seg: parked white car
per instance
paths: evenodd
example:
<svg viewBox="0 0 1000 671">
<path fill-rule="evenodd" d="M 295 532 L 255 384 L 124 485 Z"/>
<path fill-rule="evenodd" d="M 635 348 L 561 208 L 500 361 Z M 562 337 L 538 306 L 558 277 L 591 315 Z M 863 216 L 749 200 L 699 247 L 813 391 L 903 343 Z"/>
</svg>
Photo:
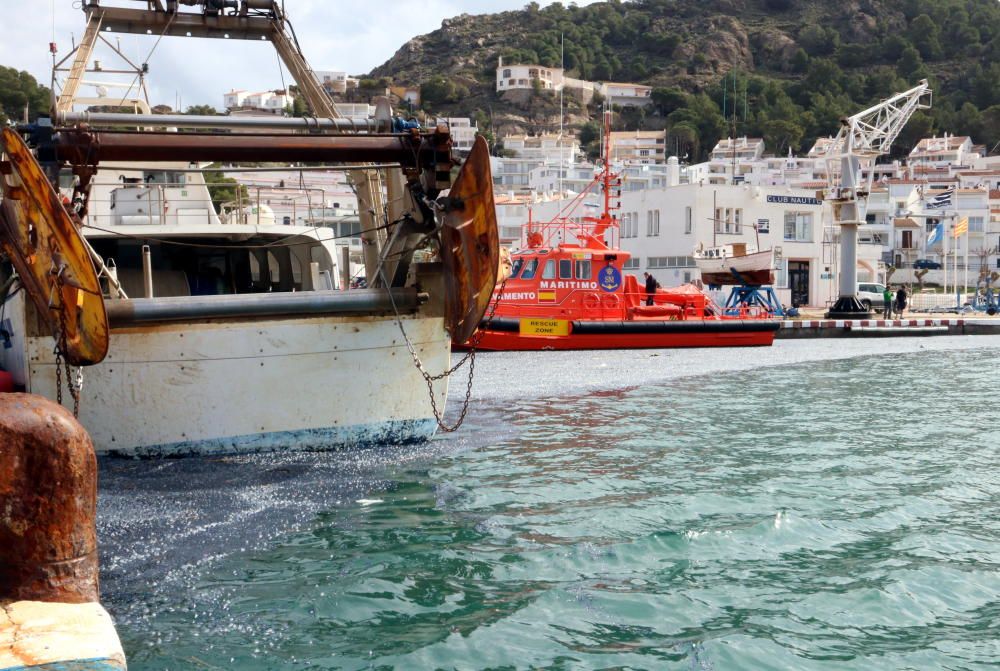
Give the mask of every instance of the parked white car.
<svg viewBox="0 0 1000 671">
<path fill-rule="evenodd" d="M 859 299 L 866 309 L 884 309 L 884 304 L 883 293 L 885 289 L 885 285 L 876 283 L 859 283 L 857 293 Z"/>
</svg>

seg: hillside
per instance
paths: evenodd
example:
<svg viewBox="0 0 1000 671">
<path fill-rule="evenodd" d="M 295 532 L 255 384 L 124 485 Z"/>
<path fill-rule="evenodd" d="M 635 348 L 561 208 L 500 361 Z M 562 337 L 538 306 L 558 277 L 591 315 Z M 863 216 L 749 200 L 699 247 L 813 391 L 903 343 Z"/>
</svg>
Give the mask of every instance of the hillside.
<svg viewBox="0 0 1000 671">
<path fill-rule="evenodd" d="M 440 29 L 411 40 L 368 76 L 426 88 L 424 107 L 435 113 L 472 116 L 497 134 L 513 131 L 540 132 L 558 127 L 558 103 L 549 91 L 530 92 L 519 101 L 501 100 L 494 91 L 495 70 L 499 56 L 507 63 L 536 63 L 553 68 L 560 65 L 560 35 L 564 35 L 566 75 L 594 81 L 625 81 L 654 85 L 654 106 L 642 112 L 621 115 L 617 123 L 626 128 L 669 128 L 671 145 L 694 156 L 703 156 L 724 133 L 736 107 L 737 133 L 765 137 L 772 152 L 806 151 L 816 137 L 835 133 L 839 119 L 928 77 L 934 89 L 934 109 L 928 114 L 917 113 L 897 143 L 896 153 L 908 150 L 917 137 L 944 132 L 967 135 L 992 150 L 1000 141 L 1000 3 L 995 0 L 846 0 L 837 4 L 818 0 L 613 0 L 584 7 L 528 4 L 524 10 L 477 16 L 466 14 L 444 21 Z M 581 127 L 594 112 L 573 101 L 568 109 L 568 123 Z"/>
</svg>

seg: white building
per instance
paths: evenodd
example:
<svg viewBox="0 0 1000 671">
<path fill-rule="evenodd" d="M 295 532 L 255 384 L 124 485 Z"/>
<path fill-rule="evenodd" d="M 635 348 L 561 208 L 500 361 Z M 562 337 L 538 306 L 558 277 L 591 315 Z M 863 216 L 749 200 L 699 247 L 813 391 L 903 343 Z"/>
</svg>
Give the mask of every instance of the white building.
<svg viewBox="0 0 1000 671">
<path fill-rule="evenodd" d="M 501 56 L 496 72 L 496 92 L 501 93 L 508 90 L 523 89 L 531 89 L 536 85 L 545 90 L 559 91 L 563 89 L 564 83 L 564 70 L 560 68 L 550 68 L 538 65 L 513 64 L 504 66 Z M 538 84 L 533 83 L 537 80 Z"/>
<path fill-rule="evenodd" d="M 555 195 L 561 192 L 570 195 L 582 193 L 593 181 L 600 168 L 590 163 L 578 163 L 570 165 L 546 165 L 533 169 L 528 176 L 530 193 Z M 664 188 L 670 183 L 677 184 L 687 182 L 686 175 L 677 162 L 676 157 L 671 157 L 666 164 L 626 164 L 615 168 L 622 178 L 619 190 L 623 192 Z M 675 177 L 670 177 L 671 171 Z"/>
<path fill-rule="evenodd" d="M 651 97 L 652 87 L 644 85 L 629 83 L 608 82 L 599 84 L 599 91 L 608 103 L 624 107 L 639 107 L 651 104 Z"/>
<path fill-rule="evenodd" d="M 666 131 L 637 131 L 612 131 L 610 135 L 610 148 L 612 161 L 618 162 L 644 164 L 645 165 L 666 163 Z"/>
<path fill-rule="evenodd" d="M 254 110 L 266 112 L 272 114 L 282 114 L 287 106 L 292 104 L 294 97 L 288 90 L 279 89 L 252 93 L 241 90 L 234 90 L 224 94 L 224 102 L 226 109 L 230 111 L 239 110 Z"/>
<path fill-rule="evenodd" d="M 315 71 L 316 78 L 328 93 L 335 94 L 341 94 L 352 88 L 356 87 L 358 83 L 357 79 L 349 76 L 345 71 Z"/>
<path fill-rule="evenodd" d="M 652 87 L 639 84 L 615 82 L 599 83 L 567 77 L 563 68 L 552 68 L 534 64 L 504 64 L 500 57 L 496 71 L 496 90 L 499 95 L 508 91 L 532 89 L 536 87 L 548 91 L 577 90 L 584 102 L 589 102 L 595 92 L 599 92 L 610 103 L 623 107 L 645 106 L 651 103 Z"/>
<path fill-rule="evenodd" d="M 580 150 L 579 143 L 574 136 L 553 134 L 545 134 L 540 136 L 510 135 L 500 138 L 505 150 L 514 153 L 513 157 L 491 158 L 492 163 L 495 191 L 526 191 L 531 188 L 530 177 L 533 170 L 547 166 L 568 168 L 573 165 Z"/>
<path fill-rule="evenodd" d="M 968 166 L 980 156 L 973 151 L 974 147 L 971 139 L 967 136 L 953 136 L 946 134 L 940 138 L 935 137 L 921 139 L 908 156 L 908 163 L 912 166 L 932 166 L 937 167 L 960 166 Z"/>
<path fill-rule="evenodd" d="M 471 150 L 478 132 L 478 128 L 475 122 L 468 118 L 436 118 L 433 125 L 446 125 L 450 130 L 453 146 L 457 151 L 467 152 Z"/>
<path fill-rule="evenodd" d="M 224 107 L 227 109 L 234 109 L 243 107 L 246 98 L 249 93 L 244 90 L 233 90 L 224 94 Z"/>
</svg>

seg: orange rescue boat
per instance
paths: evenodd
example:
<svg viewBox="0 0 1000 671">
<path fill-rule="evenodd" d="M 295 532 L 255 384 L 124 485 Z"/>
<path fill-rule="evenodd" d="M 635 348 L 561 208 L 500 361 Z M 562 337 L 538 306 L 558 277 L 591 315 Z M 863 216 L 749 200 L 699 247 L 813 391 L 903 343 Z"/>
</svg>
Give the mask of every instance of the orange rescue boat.
<svg viewBox="0 0 1000 671">
<path fill-rule="evenodd" d="M 492 317 L 483 321 L 474 335 L 463 345 L 481 350 L 606 349 L 643 348 L 771 346 L 780 323 L 764 310 L 746 308 L 736 315 L 727 315 L 702 289 L 690 284 L 647 292 L 635 276 L 623 272 L 631 254 L 614 246 L 619 221 L 612 214 L 611 195 L 622 183 L 605 158 L 603 168 L 591 184 L 552 221 L 539 224 L 529 221 L 526 248 L 513 252 L 510 276 L 495 289 L 491 302 Z M 603 190 L 603 212 L 597 217 L 584 216 L 571 219 L 570 214 L 583 203 L 583 198 L 596 188 Z M 605 157 L 609 155 L 607 148 L 609 116 L 605 117 Z"/>
</svg>

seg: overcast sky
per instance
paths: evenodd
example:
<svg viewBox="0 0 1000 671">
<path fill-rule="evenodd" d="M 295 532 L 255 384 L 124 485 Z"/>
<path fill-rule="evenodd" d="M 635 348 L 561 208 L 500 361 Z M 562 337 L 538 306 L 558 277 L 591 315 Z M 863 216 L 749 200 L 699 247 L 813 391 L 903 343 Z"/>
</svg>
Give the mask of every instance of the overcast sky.
<svg viewBox="0 0 1000 671">
<path fill-rule="evenodd" d="M 315 70 L 345 70 L 352 74 L 364 74 L 389 59 L 408 39 L 438 29 L 443 19 L 463 13 L 479 14 L 522 8 L 528 0 L 381 0 L 377 2 L 359 2 L 355 0 L 285 0 L 285 6 L 307 58 Z M 175 38 L 163 38 L 150 58 L 149 86 L 151 103 L 173 105 L 180 95 L 183 108 L 193 104 L 209 104 L 221 109 L 223 93 L 231 89 L 265 90 L 282 86 L 275 51 L 266 43 Z M 85 23 L 79 0 L 0 0 L 0 65 L 28 71 L 42 83 L 49 85 L 52 61 L 47 47 L 54 37 L 61 59 L 69 53 L 74 35 L 78 41 Z M 120 35 L 121 50 L 135 62 L 142 63 L 153 47 L 156 37 Z M 98 56 L 106 65 L 115 62 L 105 53 Z M 104 0 L 107 5 L 127 5 L 123 0 Z M 95 95 L 94 87 L 86 87 L 81 95 Z M 589 4 L 595 0 L 576 0 L 579 5 Z"/>
</svg>

